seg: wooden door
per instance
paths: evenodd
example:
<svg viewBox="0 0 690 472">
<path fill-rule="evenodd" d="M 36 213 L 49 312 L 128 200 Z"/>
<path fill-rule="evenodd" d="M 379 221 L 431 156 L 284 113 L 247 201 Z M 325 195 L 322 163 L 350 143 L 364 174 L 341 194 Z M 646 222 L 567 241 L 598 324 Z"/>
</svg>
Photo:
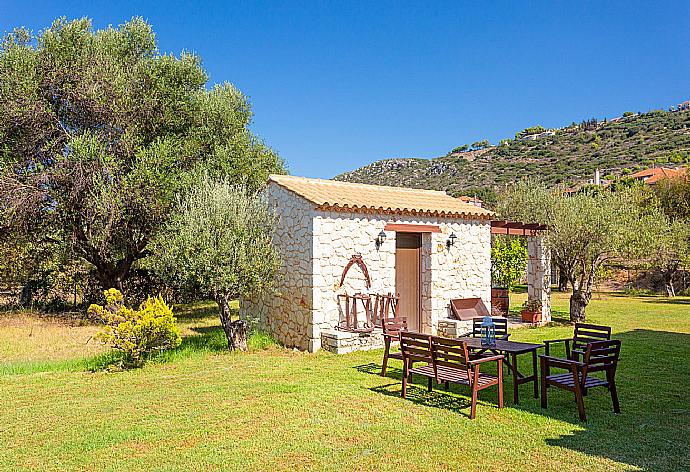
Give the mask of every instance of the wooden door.
<svg viewBox="0 0 690 472">
<path fill-rule="evenodd" d="M 396 260 L 395 264 L 396 276 L 396 292 L 400 295 L 399 308 L 400 317 L 407 317 L 408 330 L 413 331 L 421 331 L 421 233 L 396 233 Z"/>
</svg>

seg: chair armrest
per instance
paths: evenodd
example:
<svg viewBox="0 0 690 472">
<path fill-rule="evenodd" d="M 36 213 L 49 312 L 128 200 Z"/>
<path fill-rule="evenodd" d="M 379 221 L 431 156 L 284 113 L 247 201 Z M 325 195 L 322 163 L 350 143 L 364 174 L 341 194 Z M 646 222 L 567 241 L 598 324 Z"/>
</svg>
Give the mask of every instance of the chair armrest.
<svg viewBox="0 0 690 472">
<path fill-rule="evenodd" d="M 563 338 L 561 339 L 544 340 L 542 341 L 544 344 L 548 344 L 560 342 L 572 342 L 573 340 L 573 338 Z"/>
<path fill-rule="evenodd" d="M 557 367 L 565 369 L 570 369 L 573 365 L 577 367 L 584 367 L 585 364 L 581 362 L 572 360 L 543 355 L 538 355 L 541 361 L 546 363 L 546 365 L 551 366 Z"/>
<path fill-rule="evenodd" d="M 479 364 L 487 362 L 502 360 L 504 359 L 504 355 L 495 355 L 493 356 L 481 357 L 474 360 L 471 360 L 467 361 L 467 364 L 473 366 L 471 365 Z"/>
</svg>

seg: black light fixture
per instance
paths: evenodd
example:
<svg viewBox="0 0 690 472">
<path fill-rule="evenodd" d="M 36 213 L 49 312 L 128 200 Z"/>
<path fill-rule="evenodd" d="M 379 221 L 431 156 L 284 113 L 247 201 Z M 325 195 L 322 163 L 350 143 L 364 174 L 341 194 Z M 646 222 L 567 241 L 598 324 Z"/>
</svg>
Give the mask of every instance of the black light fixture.
<svg viewBox="0 0 690 472">
<path fill-rule="evenodd" d="M 377 237 L 375 241 L 377 251 L 384 242 L 386 238 L 386 234 L 385 231 L 381 230 Z"/>
<path fill-rule="evenodd" d="M 456 241 L 457 237 L 454 233 L 451 233 L 446 243 L 447 248 L 450 249 L 455 243 L 455 239 Z"/>
</svg>

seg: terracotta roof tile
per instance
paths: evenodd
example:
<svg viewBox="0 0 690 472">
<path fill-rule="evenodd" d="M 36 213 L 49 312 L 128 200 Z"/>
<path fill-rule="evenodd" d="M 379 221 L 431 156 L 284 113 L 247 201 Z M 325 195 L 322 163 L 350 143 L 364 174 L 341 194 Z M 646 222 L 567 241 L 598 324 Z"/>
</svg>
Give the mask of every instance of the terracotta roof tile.
<svg viewBox="0 0 690 472">
<path fill-rule="evenodd" d="M 397 187 L 378 186 L 329 180 L 314 179 L 282 175 L 270 175 L 269 181 L 287 189 L 315 204 L 317 208 L 325 210 L 388 214 L 399 214 L 425 216 L 437 216 L 455 218 L 483 219 L 492 217 L 495 213 L 449 196 L 445 192 Z"/>
<path fill-rule="evenodd" d="M 685 168 L 669 168 L 659 167 L 657 168 L 652 168 L 643 170 L 630 175 L 630 177 L 640 179 L 649 184 L 653 184 L 662 178 L 668 177 L 671 178 L 685 175 Z"/>
</svg>

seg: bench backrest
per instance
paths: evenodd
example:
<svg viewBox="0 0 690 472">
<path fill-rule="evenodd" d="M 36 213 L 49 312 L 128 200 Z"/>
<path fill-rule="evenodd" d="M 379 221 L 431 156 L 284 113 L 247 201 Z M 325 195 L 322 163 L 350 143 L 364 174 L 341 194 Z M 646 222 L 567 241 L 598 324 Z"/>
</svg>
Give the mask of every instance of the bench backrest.
<svg viewBox="0 0 690 472">
<path fill-rule="evenodd" d="M 584 365 L 582 370 L 583 374 L 583 383 L 588 373 L 600 371 L 607 371 L 607 374 L 613 376 L 615 373 L 620 353 L 621 342 L 618 340 L 606 340 L 587 343 L 583 361 Z"/>
<path fill-rule="evenodd" d="M 506 336 L 508 333 L 508 322 L 507 318 L 497 317 L 491 317 L 495 325 L 495 334 L 497 339 Z M 481 325 L 483 321 L 483 318 L 473 318 L 473 324 L 471 336 L 474 337 L 481 337 Z"/>
<path fill-rule="evenodd" d="M 393 318 L 387 318 L 383 319 L 381 324 L 382 328 L 384 334 L 386 334 L 397 337 L 401 331 L 407 331 L 407 321 L 406 317 L 397 317 Z"/>
<path fill-rule="evenodd" d="M 584 351 L 588 343 L 606 340 L 611 340 L 611 328 L 607 326 L 587 324 L 583 323 L 576 323 L 573 340 L 573 349 Z"/>
<path fill-rule="evenodd" d="M 469 355 L 467 346 L 463 341 L 456 339 L 452 339 L 440 337 L 432 337 L 431 342 L 432 354 L 435 373 L 438 366 L 444 366 L 467 371 L 469 379 L 470 377 L 470 368 L 468 365 Z"/>
<path fill-rule="evenodd" d="M 400 331 L 400 350 L 406 363 L 407 362 L 420 362 L 431 363 L 433 362 L 431 350 L 431 336 L 420 333 L 405 331 Z"/>
</svg>

